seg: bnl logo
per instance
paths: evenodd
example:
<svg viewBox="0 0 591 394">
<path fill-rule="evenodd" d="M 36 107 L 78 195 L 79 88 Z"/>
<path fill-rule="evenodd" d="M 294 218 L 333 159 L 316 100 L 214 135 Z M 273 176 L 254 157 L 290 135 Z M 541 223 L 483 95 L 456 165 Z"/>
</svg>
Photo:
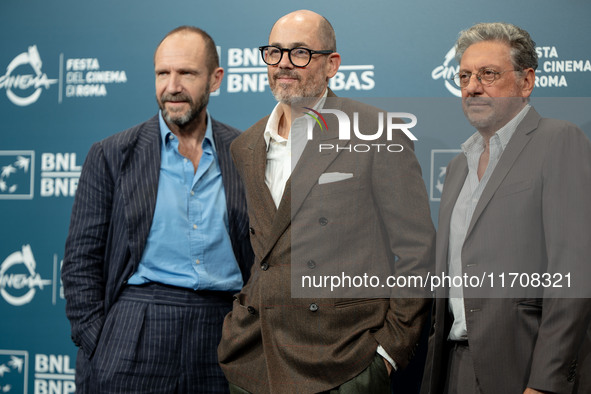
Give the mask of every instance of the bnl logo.
<svg viewBox="0 0 591 394">
<path fill-rule="evenodd" d="M 27 393 L 28 369 L 28 352 L 15 350 L 0 350 L 0 393 Z"/>
<path fill-rule="evenodd" d="M 0 151 L 0 199 L 33 199 L 34 168 L 34 151 Z"/>
<path fill-rule="evenodd" d="M 431 167 L 430 172 L 431 176 L 430 183 L 430 201 L 440 201 L 446 174 L 446 169 L 449 162 L 462 150 L 458 149 L 433 149 L 431 152 Z"/>
</svg>

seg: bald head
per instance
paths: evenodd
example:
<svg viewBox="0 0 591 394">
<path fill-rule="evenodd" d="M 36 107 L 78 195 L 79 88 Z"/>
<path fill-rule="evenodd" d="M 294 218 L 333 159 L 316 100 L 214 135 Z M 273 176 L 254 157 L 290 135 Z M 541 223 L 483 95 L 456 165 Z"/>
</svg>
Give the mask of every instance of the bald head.
<svg viewBox="0 0 591 394">
<path fill-rule="evenodd" d="M 321 44 L 322 48 L 315 48 L 313 49 L 329 50 L 336 51 L 336 39 L 334 29 L 328 20 L 321 15 L 309 10 L 299 10 L 290 13 L 280 18 L 273 26 L 271 30 L 271 34 L 276 30 L 287 30 L 305 27 L 310 30 Z"/>
</svg>

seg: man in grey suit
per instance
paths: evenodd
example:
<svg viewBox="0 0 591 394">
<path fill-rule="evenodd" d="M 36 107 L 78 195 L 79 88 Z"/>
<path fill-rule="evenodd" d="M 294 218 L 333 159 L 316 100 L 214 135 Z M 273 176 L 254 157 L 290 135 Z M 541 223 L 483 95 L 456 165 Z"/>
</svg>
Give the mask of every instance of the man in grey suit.
<svg viewBox="0 0 591 394">
<path fill-rule="evenodd" d="M 238 291 L 246 281 L 253 257 L 248 235 L 248 224 L 243 187 L 231 160 L 229 146 L 240 131 L 214 120 L 206 110 L 210 93 L 219 88 L 223 76 L 214 42 L 206 32 L 192 26 L 181 26 L 167 34 L 157 48 L 154 56 L 156 96 L 160 112 L 148 121 L 94 144 L 91 148 L 83 167 L 72 213 L 62 272 L 66 303 L 66 312 L 72 327 L 72 339 L 79 349 L 76 366 L 76 392 L 139 393 L 220 393 L 227 392 L 227 383 L 219 367 L 216 352 L 224 316 L 231 309 L 233 292 Z"/>
<path fill-rule="evenodd" d="M 591 182 L 591 143 L 581 130 L 569 122 L 543 118 L 529 105 L 529 97 L 534 87 L 537 59 L 535 44 L 525 30 L 506 23 L 481 23 L 462 32 L 456 44 L 456 56 L 461 66 L 455 80 L 462 92 L 462 107 L 467 118 L 477 131 L 462 146 L 462 151 L 448 166 L 441 200 L 436 248 L 436 271 L 455 277 L 494 274 L 496 281 L 486 294 L 468 285 L 437 291 L 422 393 L 590 393 L 589 324 L 591 317 L 591 302 L 588 297 L 589 261 L 591 254 L 591 205 L 589 201 Z M 575 281 L 573 288 L 564 290 L 552 285 L 568 286 L 566 281 L 508 289 L 510 273 L 519 273 L 521 279 L 535 280 L 536 275 L 567 275 Z M 505 275 L 505 288 L 501 288 L 500 275 Z"/>
</svg>

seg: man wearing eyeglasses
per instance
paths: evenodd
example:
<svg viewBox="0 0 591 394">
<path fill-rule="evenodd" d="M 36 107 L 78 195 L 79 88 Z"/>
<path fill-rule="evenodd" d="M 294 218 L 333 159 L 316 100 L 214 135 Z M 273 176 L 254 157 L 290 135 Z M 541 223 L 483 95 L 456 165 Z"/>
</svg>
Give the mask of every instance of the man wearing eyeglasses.
<svg viewBox="0 0 591 394">
<path fill-rule="evenodd" d="M 218 352 L 220 363 L 234 393 L 390 393 L 389 375 L 393 369 L 403 369 L 413 356 L 430 308 L 426 298 L 391 298 L 388 289 L 384 297 L 369 298 L 360 292 L 346 299 L 339 298 L 325 289 L 308 289 L 300 295 L 299 281 L 291 282 L 301 273 L 315 275 L 339 269 L 349 262 L 371 275 L 379 270 L 426 273 L 426 266 L 433 261 L 434 228 L 431 221 L 425 187 L 410 139 L 402 133 L 396 134 L 391 142 L 399 144 L 405 151 L 380 155 L 369 152 L 358 154 L 346 150 L 358 139 L 338 142 L 336 117 L 327 114 L 314 125 L 314 139 L 306 140 L 306 119 L 301 108 L 318 112 L 332 107 L 346 113 L 358 112 L 359 122 L 369 130 L 376 130 L 378 119 L 376 110 L 355 101 L 337 98 L 328 87 L 328 80 L 337 73 L 342 57 L 337 53 L 334 30 L 325 18 L 311 11 L 302 10 L 291 13 L 279 19 L 272 28 L 267 45 L 260 48 L 263 59 L 268 66 L 269 84 L 278 103 L 271 113 L 242 134 L 231 147 L 232 155 L 245 185 L 250 221 L 250 238 L 256 255 L 251 278 L 235 299 L 233 310 L 226 318 Z M 341 143 L 339 152 L 318 153 L 318 141 Z"/>
<path fill-rule="evenodd" d="M 496 285 L 501 287 L 499 274 L 521 273 L 533 280 L 535 274 L 551 273 L 575 276 L 583 270 L 588 270 L 591 253 L 591 206 L 588 199 L 591 192 L 591 143 L 578 127 L 568 122 L 541 117 L 529 103 L 538 63 L 534 42 L 524 29 L 505 23 L 481 23 L 463 31 L 456 44 L 456 56 L 461 66 L 454 80 L 461 89 L 463 110 L 470 123 L 477 130 L 462 146 L 462 151 L 448 166 L 440 206 L 436 253 L 436 272 L 445 272 L 454 277 L 495 272 Z M 422 393 L 590 393 L 591 362 L 589 355 L 591 304 L 589 299 L 573 298 L 581 288 L 562 291 L 549 285 L 536 288 L 493 289 L 485 298 L 478 290 L 465 285 L 436 294 L 427 361 L 422 388 Z"/>
</svg>

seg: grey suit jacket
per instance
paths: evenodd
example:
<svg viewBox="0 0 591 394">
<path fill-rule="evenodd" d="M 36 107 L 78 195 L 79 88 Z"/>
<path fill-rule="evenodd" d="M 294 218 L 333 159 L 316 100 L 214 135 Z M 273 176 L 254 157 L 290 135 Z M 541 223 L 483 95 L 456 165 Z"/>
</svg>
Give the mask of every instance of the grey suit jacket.
<svg viewBox="0 0 591 394">
<path fill-rule="evenodd" d="M 591 255 L 591 205 L 588 197 L 591 193 L 591 143 L 575 125 L 563 121 L 542 118 L 532 107 L 512 136 L 478 202 L 462 248 L 462 268 L 464 273 L 480 276 L 492 272 L 549 272 L 576 273 L 589 272 L 589 259 Z M 475 289 L 464 287 L 465 309 L 469 346 L 482 393 L 521 393 L 527 387 L 558 393 L 591 393 L 588 380 L 591 373 L 588 329 L 591 316 L 591 299 L 557 298 L 552 289 L 540 289 L 535 295 L 508 291 L 503 298 L 476 298 L 481 295 Z M 422 393 L 442 393 L 445 380 L 448 347 L 447 338 L 451 324 L 445 290 L 441 289 L 436 294 L 426 367 L 423 382 Z M 441 200 L 436 248 L 436 273 L 447 272 L 450 223 L 452 211 L 468 172 L 466 157 L 462 152 L 449 163 Z M 588 290 L 588 277 L 575 284 Z"/>
<path fill-rule="evenodd" d="M 72 211 L 69 233 L 67 238 L 62 273 L 66 302 L 66 313 L 71 322 L 73 342 L 89 356 L 93 354 L 107 313 L 117 298 L 128 279 L 136 270 L 143 252 L 150 229 L 155 208 L 160 170 L 161 140 L 158 115 L 145 122 L 92 145 L 84 163 Z M 243 186 L 230 157 L 229 145 L 241 133 L 237 130 L 212 119 L 212 127 L 225 191 L 229 222 L 229 231 L 234 252 L 246 283 L 253 257 L 248 237 L 248 221 Z"/>
<path fill-rule="evenodd" d="M 280 205 L 277 209 L 265 182 L 267 152 L 263 135 L 268 116 L 242 134 L 232 145 L 232 153 L 246 189 L 255 261 L 250 280 L 236 298 L 233 309 L 224 322 L 223 337 L 218 350 L 221 367 L 229 381 L 253 393 L 311 393 L 329 390 L 354 377 L 370 364 L 379 343 L 402 369 L 413 355 L 430 306 L 426 299 L 408 298 L 338 298 L 309 295 L 304 298 L 292 298 L 292 278 L 301 271 L 316 275 L 347 260 L 356 262 L 357 267 L 371 274 L 373 266 L 402 275 L 406 273 L 425 273 L 433 259 L 434 230 L 430 217 L 425 187 L 410 141 L 400 132 L 391 143 L 403 144 L 405 152 L 380 154 L 331 151 L 318 156 L 318 143 L 338 144 L 342 147 L 367 141 L 338 139 L 336 116 L 326 116 L 328 128 L 321 131 L 317 126 L 286 186 Z M 349 114 L 357 111 L 366 130 L 377 130 L 377 110 L 349 100 L 342 100 L 333 107 L 330 103 L 331 92 L 324 108 L 337 108 Z M 346 180 L 324 184 L 318 183 L 322 173 L 348 173 L 354 176 Z M 293 252 L 299 246 L 299 254 Z"/>
</svg>

